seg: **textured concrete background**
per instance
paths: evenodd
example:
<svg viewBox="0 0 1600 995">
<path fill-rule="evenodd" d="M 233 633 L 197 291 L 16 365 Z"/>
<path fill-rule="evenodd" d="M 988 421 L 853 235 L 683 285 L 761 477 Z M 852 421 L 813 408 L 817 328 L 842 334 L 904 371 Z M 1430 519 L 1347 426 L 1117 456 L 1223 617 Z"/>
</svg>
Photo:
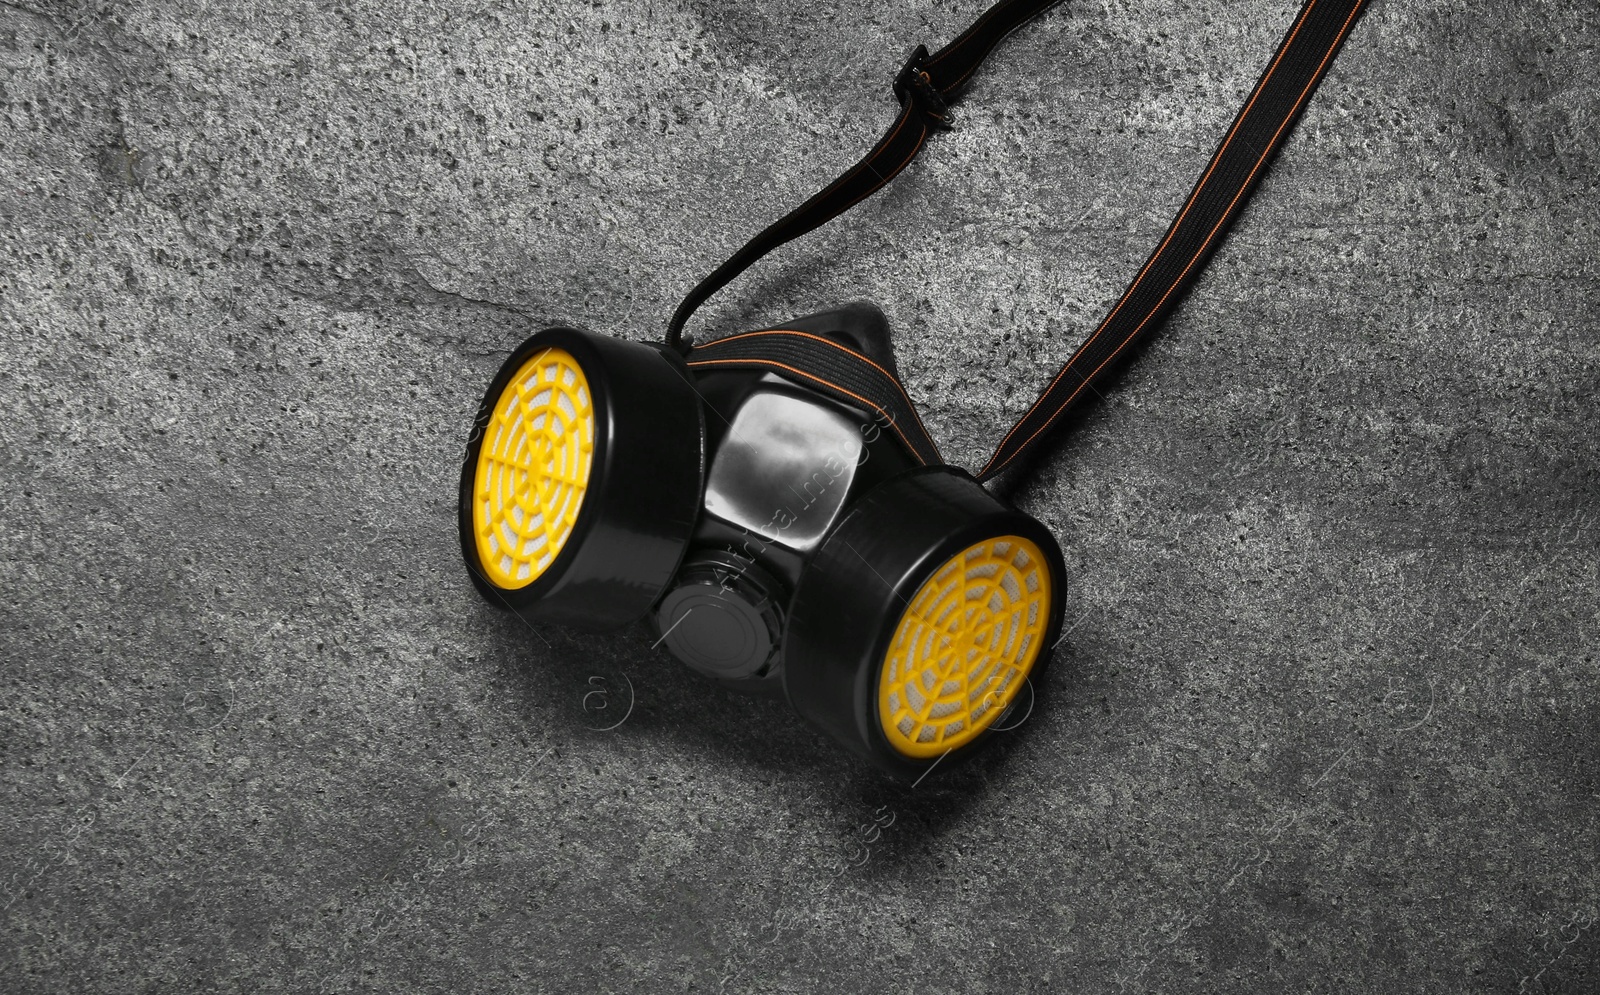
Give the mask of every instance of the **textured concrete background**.
<svg viewBox="0 0 1600 995">
<path fill-rule="evenodd" d="M 556 319 L 635 338 L 656 336 L 680 293 L 752 232 L 852 162 L 889 118 L 888 81 L 912 43 L 948 41 L 985 0 L 562 3 L 174 0 L 114 4 L 0 0 L 0 376 L 4 549 L 0 697 L 0 988 L 8 992 L 260 991 L 1589 992 L 1600 990 L 1600 664 L 1600 346 L 1595 335 L 1600 108 L 1594 4 L 1379 1 L 1365 19 L 1239 228 L 1174 321 L 1016 496 L 1060 535 L 1076 585 L 1045 704 L 989 759 L 909 792 L 883 782 L 774 706 L 707 687 L 631 631 L 600 639 L 525 627 L 477 602 L 457 561 L 453 491 L 469 415 L 496 364 L 531 328 Z M 727 331 L 866 296 L 891 315 L 910 391 L 951 459 L 974 466 L 1122 287 L 1167 222 L 1295 11 L 1289 1 L 1073 0 L 1008 43 L 925 159 L 845 221 L 774 258 L 712 303 L 697 327 Z"/>
</svg>

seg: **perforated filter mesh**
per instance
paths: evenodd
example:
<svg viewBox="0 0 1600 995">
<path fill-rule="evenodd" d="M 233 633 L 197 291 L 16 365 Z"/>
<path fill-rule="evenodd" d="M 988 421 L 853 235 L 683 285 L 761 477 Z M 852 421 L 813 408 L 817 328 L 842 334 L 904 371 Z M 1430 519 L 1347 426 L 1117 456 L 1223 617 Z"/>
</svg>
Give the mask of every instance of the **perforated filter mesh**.
<svg viewBox="0 0 1600 995">
<path fill-rule="evenodd" d="M 595 421 L 591 395 L 585 375 L 574 357 L 559 348 L 548 348 L 533 356 L 518 370 L 497 401 L 480 448 L 475 482 L 473 519 L 480 563 L 489 579 L 501 588 L 514 589 L 529 585 L 549 567 L 570 536 L 584 498 L 593 460 Z"/>
<path fill-rule="evenodd" d="M 879 678 L 879 719 L 888 742 L 903 755 L 920 758 L 935 757 L 968 743 L 1006 711 L 1039 656 L 1051 608 L 1050 578 L 1043 556 L 1035 543 L 1017 536 L 1003 536 L 975 544 L 947 561 L 912 597 L 894 632 Z"/>
</svg>

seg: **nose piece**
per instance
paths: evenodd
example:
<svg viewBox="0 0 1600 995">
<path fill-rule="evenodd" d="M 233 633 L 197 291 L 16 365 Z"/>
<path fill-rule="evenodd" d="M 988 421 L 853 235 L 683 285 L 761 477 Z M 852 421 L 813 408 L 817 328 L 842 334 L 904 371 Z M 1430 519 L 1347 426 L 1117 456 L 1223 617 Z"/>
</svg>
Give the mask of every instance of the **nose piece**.
<svg viewBox="0 0 1600 995">
<path fill-rule="evenodd" d="M 833 339 L 871 358 L 898 380 L 900 376 L 896 365 L 892 339 L 887 319 L 881 310 L 869 301 L 860 300 L 848 303 L 840 307 L 790 320 L 782 328 L 811 333 Z"/>
</svg>

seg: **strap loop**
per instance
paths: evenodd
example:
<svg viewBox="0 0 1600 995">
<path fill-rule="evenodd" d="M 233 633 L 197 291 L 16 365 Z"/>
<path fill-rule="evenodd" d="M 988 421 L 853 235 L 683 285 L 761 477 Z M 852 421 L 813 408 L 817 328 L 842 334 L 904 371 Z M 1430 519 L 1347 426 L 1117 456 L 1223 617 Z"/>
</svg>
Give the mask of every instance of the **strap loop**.
<svg viewBox="0 0 1600 995">
<path fill-rule="evenodd" d="M 931 58 L 926 46 L 919 44 L 913 51 L 894 81 L 893 88 L 894 95 L 903 108 L 910 104 L 927 116 L 934 126 L 942 130 L 951 130 L 954 125 L 954 116 L 945 97 L 934 84 L 931 75 L 924 66 Z"/>
</svg>

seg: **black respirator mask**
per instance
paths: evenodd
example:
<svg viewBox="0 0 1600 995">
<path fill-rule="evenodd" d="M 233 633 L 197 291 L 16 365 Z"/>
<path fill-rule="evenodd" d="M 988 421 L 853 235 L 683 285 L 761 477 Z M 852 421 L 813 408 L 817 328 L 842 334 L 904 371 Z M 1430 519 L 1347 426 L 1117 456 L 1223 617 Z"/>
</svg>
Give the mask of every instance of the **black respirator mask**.
<svg viewBox="0 0 1600 995">
<path fill-rule="evenodd" d="M 689 317 L 707 298 L 772 249 L 823 224 L 887 183 L 917 155 L 930 135 L 952 125 L 950 104 L 1000 38 L 1054 3 L 1004 0 L 937 55 L 918 47 L 894 82 L 901 113 L 872 152 L 831 185 L 756 237 L 687 296 L 658 346 L 562 327 L 542 329 L 518 347 L 493 378 L 474 422 L 460 484 L 459 536 L 470 575 L 484 598 L 529 620 L 604 631 L 647 619 L 659 644 L 692 670 L 733 689 L 787 700 L 805 719 L 890 774 L 917 779 L 939 763 L 975 752 L 1027 700 L 1060 635 L 1066 579 L 1061 550 L 1048 528 L 992 493 L 985 483 L 1020 472 L 1042 440 L 1136 341 L 1153 329 L 1195 277 L 1297 118 L 1364 5 L 1360 0 L 1309 0 L 1163 240 L 1113 310 L 1055 377 L 976 476 L 943 462 L 900 381 L 886 321 L 874 305 L 860 303 L 693 346 L 682 332 Z"/>
</svg>

